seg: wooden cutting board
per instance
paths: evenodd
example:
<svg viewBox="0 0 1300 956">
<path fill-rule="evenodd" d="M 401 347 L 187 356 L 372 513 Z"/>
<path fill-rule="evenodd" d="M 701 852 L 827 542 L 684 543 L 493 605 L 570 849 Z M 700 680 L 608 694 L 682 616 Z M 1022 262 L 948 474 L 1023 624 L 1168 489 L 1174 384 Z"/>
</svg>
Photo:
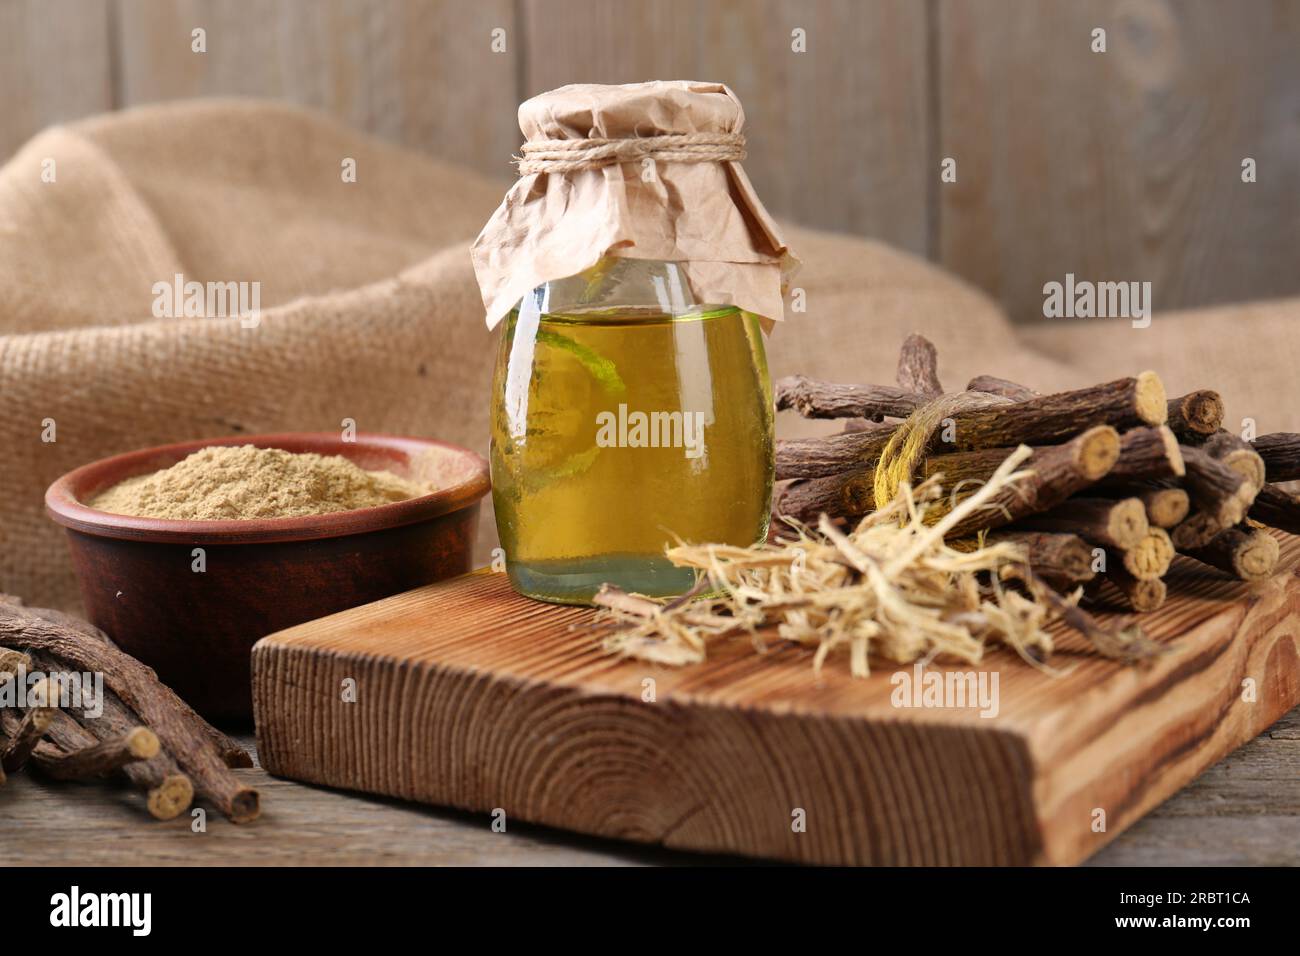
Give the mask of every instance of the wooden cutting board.
<svg viewBox="0 0 1300 956">
<path fill-rule="evenodd" d="M 994 651 L 978 669 L 930 667 L 924 673 L 982 673 L 989 693 L 997 677 L 997 714 L 983 717 L 978 707 L 895 707 L 915 669 L 877 661 L 871 679 L 853 680 L 840 659 L 815 676 L 808 652 L 776 641 L 760 655 L 746 639 L 735 640 L 698 667 L 671 669 L 601 655 L 591 611 L 535 603 L 513 594 L 504 575 L 484 571 L 409 592 L 268 636 L 252 652 L 259 755 L 269 772 L 299 780 L 482 812 L 589 833 L 691 849 L 827 864 L 1072 864 L 1083 860 L 1219 759 L 1300 703 L 1300 539 L 1281 535 L 1284 572 L 1250 587 L 1181 559 L 1169 578 L 1171 600 L 1142 624 L 1172 650 L 1149 667 L 1127 667 L 1090 656 L 1076 636 L 1062 633 L 1053 664 L 1064 676 L 1046 676 L 1007 651 Z"/>
</svg>

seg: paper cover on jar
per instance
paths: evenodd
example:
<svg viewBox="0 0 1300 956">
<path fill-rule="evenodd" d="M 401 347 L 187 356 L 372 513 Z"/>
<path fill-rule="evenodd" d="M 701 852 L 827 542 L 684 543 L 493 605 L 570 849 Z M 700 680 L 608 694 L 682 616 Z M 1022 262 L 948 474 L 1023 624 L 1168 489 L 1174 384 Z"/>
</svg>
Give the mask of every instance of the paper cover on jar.
<svg viewBox="0 0 1300 956">
<path fill-rule="evenodd" d="M 519 124 L 526 138 L 518 179 L 473 244 L 472 258 L 491 329 L 529 292 L 544 283 L 581 273 L 605 256 L 677 262 L 684 272 L 697 304 L 732 305 L 771 320 L 783 319 L 783 286 L 798 264 L 739 164 L 744 155 L 743 107 L 725 84 L 688 81 L 657 81 L 623 86 L 571 85 L 536 96 L 519 106 Z"/>
</svg>

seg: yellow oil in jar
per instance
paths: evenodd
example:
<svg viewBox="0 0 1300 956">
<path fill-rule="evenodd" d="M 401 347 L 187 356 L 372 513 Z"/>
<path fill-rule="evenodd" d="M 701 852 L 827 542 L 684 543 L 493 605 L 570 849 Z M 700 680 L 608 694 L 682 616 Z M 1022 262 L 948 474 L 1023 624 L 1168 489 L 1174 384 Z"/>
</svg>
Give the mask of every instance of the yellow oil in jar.
<svg viewBox="0 0 1300 956">
<path fill-rule="evenodd" d="M 630 309 L 574 314 L 512 313 L 502 339 L 494 387 L 491 462 L 495 515 L 512 582 L 521 593 L 551 601 L 584 604 L 606 581 L 643 594 L 662 596 L 682 593 L 694 584 L 694 572 L 674 567 L 664 556 L 665 547 L 679 541 L 753 545 L 767 534 L 773 478 L 773 419 L 770 383 L 758 319 L 734 308 L 705 308 L 681 316 Z"/>
</svg>

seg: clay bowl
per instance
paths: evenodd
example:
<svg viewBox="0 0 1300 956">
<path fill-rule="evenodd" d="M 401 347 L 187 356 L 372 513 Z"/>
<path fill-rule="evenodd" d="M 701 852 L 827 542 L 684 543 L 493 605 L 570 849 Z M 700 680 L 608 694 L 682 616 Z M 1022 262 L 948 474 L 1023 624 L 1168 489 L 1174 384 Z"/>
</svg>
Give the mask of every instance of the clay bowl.
<svg viewBox="0 0 1300 956">
<path fill-rule="evenodd" d="M 255 641 L 271 632 L 468 571 L 480 500 L 489 489 L 487 462 L 473 451 L 433 440 L 362 434 L 347 443 L 335 434 L 288 433 L 194 441 L 131 452 L 84 465 L 56 480 L 46 492 L 46 509 L 54 521 L 65 526 L 88 617 L 126 651 L 154 668 L 163 680 L 210 720 L 251 721 L 250 651 Z M 382 506 L 317 516 L 251 520 L 181 521 L 116 515 L 83 504 L 121 480 L 170 466 L 203 446 L 243 444 L 343 456 L 369 470 L 384 470 L 433 484 L 437 492 Z M 194 570 L 198 548 L 203 549 L 204 572 Z"/>
</svg>

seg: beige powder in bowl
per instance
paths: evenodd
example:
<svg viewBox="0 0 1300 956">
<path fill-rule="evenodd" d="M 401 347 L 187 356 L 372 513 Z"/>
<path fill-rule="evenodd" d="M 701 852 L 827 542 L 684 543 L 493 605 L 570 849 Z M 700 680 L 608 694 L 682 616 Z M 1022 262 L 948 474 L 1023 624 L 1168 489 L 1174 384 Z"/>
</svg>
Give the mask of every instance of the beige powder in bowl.
<svg viewBox="0 0 1300 956">
<path fill-rule="evenodd" d="M 353 510 L 400 501 L 430 493 L 435 489 L 384 471 L 367 471 L 343 457 L 245 446 L 212 446 L 198 450 L 171 467 L 146 475 L 129 478 L 96 496 L 89 504 L 98 510 L 125 515 L 177 520 L 229 520 L 295 517 Z"/>
</svg>

